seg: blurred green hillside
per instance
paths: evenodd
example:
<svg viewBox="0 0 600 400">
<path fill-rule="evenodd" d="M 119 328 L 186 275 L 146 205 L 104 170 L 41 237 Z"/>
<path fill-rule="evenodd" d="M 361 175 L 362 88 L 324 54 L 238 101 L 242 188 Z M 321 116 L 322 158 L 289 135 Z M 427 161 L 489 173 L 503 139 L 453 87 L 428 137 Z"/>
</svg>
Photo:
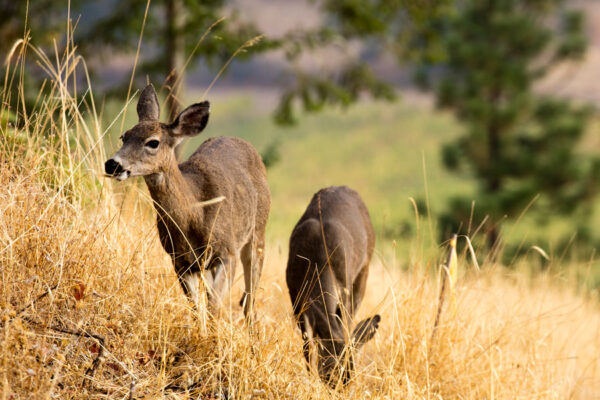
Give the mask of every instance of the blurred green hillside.
<svg viewBox="0 0 600 400">
<path fill-rule="evenodd" d="M 457 134 L 458 127 L 449 116 L 430 112 L 407 104 L 364 103 L 343 111 L 332 111 L 316 116 L 308 116 L 298 127 L 282 128 L 273 125 L 268 115 L 256 115 L 249 100 L 240 99 L 238 104 L 229 104 L 236 117 L 228 118 L 219 109 L 219 105 L 215 104 L 210 134 L 238 135 L 248 140 L 262 151 L 274 137 L 281 137 L 281 159 L 268 171 L 273 200 L 269 231 L 270 238 L 287 238 L 314 193 L 320 188 L 332 185 L 347 185 L 357 190 L 363 197 L 370 210 L 378 235 L 396 238 L 411 229 L 414 216 L 409 198 L 425 199 L 424 159 L 432 210 L 442 207 L 446 198 L 453 194 L 470 191 L 471 183 L 446 173 L 440 164 L 439 143 Z M 188 149 L 195 148 L 199 140 L 188 142 Z"/>
<path fill-rule="evenodd" d="M 412 105 L 402 101 L 392 104 L 387 103 L 365 102 L 345 110 L 330 110 L 318 115 L 308 116 L 297 126 L 285 128 L 274 125 L 268 109 L 263 110 L 248 96 L 238 95 L 225 97 L 219 94 L 211 103 L 211 118 L 208 129 L 200 136 L 189 140 L 184 144 L 183 156 L 187 158 L 207 137 L 220 135 L 237 136 L 250 141 L 261 153 L 275 140 L 280 140 L 280 159 L 268 172 L 273 201 L 267 236 L 272 240 L 286 242 L 293 227 L 317 189 L 331 185 L 347 185 L 357 190 L 363 197 L 370 211 L 379 237 L 401 239 L 415 233 L 415 220 L 411 197 L 419 203 L 420 213 L 426 212 L 426 180 L 429 192 L 430 206 L 434 212 L 445 206 L 446 199 L 451 195 L 471 192 L 472 182 L 447 173 L 440 163 L 440 143 L 457 135 L 460 128 L 448 114 L 430 111 L 427 107 Z M 116 122 L 110 135 L 114 144 L 108 146 L 112 151 L 117 148 L 118 126 Z M 134 107 L 129 107 L 125 130 L 135 123 Z"/>
<path fill-rule="evenodd" d="M 450 114 L 435 110 L 421 101 L 412 101 L 412 95 L 395 103 L 364 102 L 344 110 L 332 110 L 304 117 L 299 125 L 287 128 L 277 126 L 273 122 L 269 107 L 257 103 L 256 98 L 247 94 L 216 93 L 208 96 L 211 100 L 211 119 L 208 128 L 203 134 L 184 143 L 183 157 L 187 158 L 207 137 L 224 135 L 241 137 L 251 142 L 261 153 L 275 140 L 280 140 L 280 160 L 267 171 L 273 200 L 268 229 L 268 240 L 280 244 L 285 252 L 290 233 L 312 196 L 318 189 L 331 185 L 347 185 L 355 189 L 363 196 L 373 219 L 381 250 L 385 242 L 395 240 L 399 246 L 399 253 L 405 255 L 417 233 L 416 219 L 410 197 L 418 204 L 420 216 L 420 238 L 427 248 L 436 248 L 441 236 L 437 229 L 437 216 L 449 206 L 449 199 L 454 196 L 474 194 L 474 179 L 467 174 L 461 176 L 448 173 L 441 163 L 441 144 L 456 137 L 460 132 L 461 127 Z M 533 245 L 541 246 L 550 256 L 561 257 L 565 247 L 576 247 L 577 237 L 567 221 L 558 217 L 540 219 L 526 214 L 516 223 L 503 224 L 510 255 L 503 261 L 512 262 L 512 250 L 526 250 Z M 593 123 L 581 151 L 595 151 L 598 123 Z M 120 119 L 109 132 L 109 154 L 118 147 Z M 124 126 L 126 130 L 136 123 L 135 107 L 130 105 Z M 120 105 L 112 104 L 105 109 L 106 122 L 115 116 Z M 187 103 L 199 100 L 202 94 L 190 94 Z M 473 221 L 472 231 L 482 221 Z M 427 191 L 430 204 L 427 208 Z M 429 209 L 432 218 L 426 217 Z M 598 212 L 593 219 L 598 220 Z"/>
</svg>

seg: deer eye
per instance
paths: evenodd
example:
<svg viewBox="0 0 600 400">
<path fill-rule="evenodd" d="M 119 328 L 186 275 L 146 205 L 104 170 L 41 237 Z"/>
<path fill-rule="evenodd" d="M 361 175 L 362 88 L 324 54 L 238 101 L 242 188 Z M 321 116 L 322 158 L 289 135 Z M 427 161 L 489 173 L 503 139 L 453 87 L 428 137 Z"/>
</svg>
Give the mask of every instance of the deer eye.
<svg viewBox="0 0 600 400">
<path fill-rule="evenodd" d="M 152 149 L 156 149 L 159 145 L 159 141 L 157 140 L 151 140 L 147 142 L 146 141 L 145 146 L 146 146 Z"/>
</svg>

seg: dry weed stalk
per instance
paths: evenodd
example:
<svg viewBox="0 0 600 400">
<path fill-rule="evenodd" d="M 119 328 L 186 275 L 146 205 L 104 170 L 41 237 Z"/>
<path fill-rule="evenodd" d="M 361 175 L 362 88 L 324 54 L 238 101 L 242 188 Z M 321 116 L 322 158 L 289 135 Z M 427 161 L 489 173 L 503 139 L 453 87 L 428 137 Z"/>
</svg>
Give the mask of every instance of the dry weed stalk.
<svg viewBox="0 0 600 400">
<path fill-rule="evenodd" d="M 456 283 L 457 268 L 456 241 L 458 236 L 455 233 L 450 240 L 450 244 L 446 263 L 441 268 L 442 281 L 438 301 L 438 305 L 431 335 L 430 341 L 430 349 L 432 349 L 438 328 L 446 295 L 446 286 L 450 286 L 450 295 L 453 308 L 453 313 L 454 315 L 456 310 L 455 297 L 453 290 Z"/>
</svg>

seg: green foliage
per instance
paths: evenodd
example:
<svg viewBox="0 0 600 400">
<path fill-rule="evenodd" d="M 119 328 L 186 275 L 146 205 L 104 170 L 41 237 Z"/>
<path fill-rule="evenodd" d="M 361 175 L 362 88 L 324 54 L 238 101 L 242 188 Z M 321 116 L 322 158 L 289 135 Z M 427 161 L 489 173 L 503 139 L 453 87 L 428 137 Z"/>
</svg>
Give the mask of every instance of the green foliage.
<svg viewBox="0 0 600 400">
<path fill-rule="evenodd" d="M 359 43 L 373 52 L 389 52 L 400 60 L 404 60 L 410 52 L 406 49 L 407 40 L 414 34 L 416 25 L 420 27 L 419 32 L 423 32 L 422 22 L 439 14 L 448 5 L 448 0 L 438 1 L 404 0 L 325 0 L 319 3 L 327 18 L 323 26 L 307 32 L 293 32 L 277 43 L 285 49 L 285 54 L 292 63 L 303 53 L 319 49 L 343 48 L 351 42 L 355 45 Z M 348 60 L 334 71 L 320 72 L 310 72 L 296 66 L 293 72 L 295 80 L 285 89 L 274 115 L 275 121 L 284 125 L 296 124 L 298 111 L 313 112 L 321 111 L 326 106 L 337 106 L 344 108 L 367 95 L 373 98 L 388 101 L 396 100 L 396 95 L 393 86 L 378 77 L 373 71 L 366 57 L 356 57 Z"/>
<path fill-rule="evenodd" d="M 541 196 L 533 208 L 549 215 L 574 214 L 588 208 L 597 191 L 599 158 L 587 158 L 575 151 L 590 115 L 589 109 L 535 93 L 532 86 L 562 59 L 582 57 L 586 47 L 583 16 L 579 13 L 562 11 L 557 0 L 538 1 L 520 0 L 469 0 L 456 3 L 454 12 L 429 22 L 426 31 L 437 30 L 435 46 L 443 55 L 433 64 L 428 52 L 424 50 L 417 80 L 434 88 L 439 107 L 451 110 L 467 127 L 464 135 L 447 144 L 442 152 L 444 165 L 460 174 L 469 171 L 480 181 L 474 218 L 479 221 L 489 215 L 488 227 L 494 244 L 497 233 L 496 225 L 506 216 L 517 216 L 537 195 Z M 448 212 L 440 221 L 453 231 L 466 224 L 472 213 L 470 200 L 458 197 L 451 202 Z M 562 22 L 553 29 L 553 19 Z"/>
<path fill-rule="evenodd" d="M 563 29 L 566 34 L 557 51 L 557 56 L 562 59 L 567 58 L 580 58 L 585 52 L 587 45 L 587 39 L 585 35 L 584 22 L 584 15 L 580 12 L 574 12 L 572 11 L 565 14 L 563 20 Z"/>
<path fill-rule="evenodd" d="M 320 111 L 327 105 L 333 106 L 338 105 L 344 108 L 357 101 L 362 92 L 368 92 L 376 99 L 381 99 L 390 101 L 397 98 L 392 87 L 377 78 L 367 66 L 359 64 L 349 66 L 336 77 L 332 76 L 326 77 L 308 75 L 299 77 L 297 87 L 289 88 L 283 95 L 279 105 L 275 112 L 275 121 L 283 125 L 291 125 L 297 122 L 294 110 L 294 100 L 299 98 L 305 112 L 315 112 Z"/>
<path fill-rule="evenodd" d="M 272 140 L 261 154 L 261 157 L 266 168 L 268 169 L 272 167 L 280 161 L 281 157 L 281 153 L 280 149 L 281 145 L 281 141 L 277 138 Z"/>
<path fill-rule="evenodd" d="M 186 59 L 191 56 L 187 69 L 201 62 L 213 68 L 220 68 L 245 42 L 261 34 L 252 23 L 240 21 L 236 13 L 228 19 L 221 20 L 228 2 L 224 0 L 195 1 L 191 0 L 159 0 L 150 2 L 143 38 L 144 47 L 138 77 L 145 79 L 148 75 L 153 82 L 164 82 L 174 61 L 170 58 Z M 88 26 L 79 27 L 77 40 L 84 54 L 102 54 L 106 57 L 112 56 L 115 51 L 131 52 L 137 45 L 148 0 L 134 0 L 124 2 L 116 2 L 110 13 L 91 20 Z M 277 44 L 263 39 L 253 46 L 252 52 L 240 52 L 236 58 L 246 59 Z M 169 3 L 175 3 L 174 16 L 169 20 L 167 8 Z M 79 0 L 79 5 L 89 7 L 92 2 L 88 0 Z M 111 87 L 127 87 L 121 82 L 114 82 Z M 181 48 L 173 49 L 173 43 L 181 43 Z M 210 27 L 210 34 L 203 36 Z"/>
<path fill-rule="evenodd" d="M 483 235 L 489 226 L 479 227 L 484 216 L 480 213 L 471 219 L 473 204 L 476 213 L 482 200 L 477 192 L 477 181 L 464 164 L 461 174 L 448 170 L 442 163 L 441 151 L 443 142 L 461 137 L 465 128 L 450 113 L 430 110 L 413 104 L 407 94 L 407 101 L 394 103 L 363 101 L 348 110 L 324 109 L 322 113 L 306 116 L 300 124 L 287 128 L 279 149 L 281 159 L 267 170 L 272 199 L 267 236 L 285 248 L 285 241 L 315 191 L 324 186 L 346 184 L 359 191 L 369 209 L 375 228 L 379 250 L 384 251 L 395 239 L 397 253 L 402 258 L 409 257 L 414 240 L 422 240 L 426 250 L 435 250 L 430 254 L 439 254 L 439 237 L 448 238 L 454 231 L 469 232 L 480 261 L 484 261 L 486 240 Z M 590 250 L 598 244 L 600 205 L 597 201 L 593 215 L 579 218 L 542 208 L 541 197 L 535 204 L 540 206 L 540 212 L 528 213 L 522 218 L 501 219 L 501 230 L 505 245 L 501 255 L 506 266 L 534 261 L 545 263 L 531 247 L 536 244 L 547 252 L 557 265 L 568 265 L 572 261 L 590 260 Z M 188 156 L 209 136 L 226 132 L 249 141 L 265 156 L 271 143 L 282 137 L 281 128 L 273 124 L 262 104 L 248 97 L 228 96 L 226 104 L 214 108 L 209 128 L 202 135 L 185 142 L 184 158 Z M 600 120 L 585 133 L 586 151 L 597 152 L 596 136 L 600 127 Z M 451 226 L 458 221 L 452 217 L 447 224 L 440 220 L 448 209 L 460 211 L 462 225 Z M 418 222 L 410 199 L 414 199 L 419 212 Z M 132 109 L 132 121 L 137 117 Z M 459 239 L 459 246 L 467 243 Z M 190 92 L 190 99 L 197 97 Z"/>
<path fill-rule="evenodd" d="M 50 0 L 22 1 L 15 1 L 5 0 L 0 2 L 0 34 L 0 52 L 3 56 L 2 62 L 5 62 L 4 58 L 17 40 L 22 39 L 26 36 L 34 37 L 37 45 L 50 45 L 54 39 L 59 40 L 56 36 L 64 26 L 64 21 L 63 17 L 66 17 L 66 8 L 63 3 Z"/>
<path fill-rule="evenodd" d="M 39 94 L 39 88 L 41 84 L 41 76 L 42 67 L 33 63 L 25 63 L 20 58 L 24 48 L 32 41 L 33 45 L 42 48 L 52 49 L 56 41 L 57 46 L 62 46 L 66 17 L 66 11 L 64 4 L 51 0 L 25 1 L 0 1 L 0 76 L 2 76 L 3 83 L 0 87 L 2 106 L 9 106 L 3 110 L 4 114 L 0 118 L 5 119 L 7 111 L 13 115 L 12 122 L 16 125 L 21 125 L 23 121 L 20 108 L 32 109 L 35 101 Z M 11 65 L 21 64 L 23 76 L 16 73 L 17 69 L 11 69 Z M 29 85 L 19 85 L 18 79 L 24 79 L 28 81 Z M 8 81 L 3 80 L 8 76 Z"/>
</svg>

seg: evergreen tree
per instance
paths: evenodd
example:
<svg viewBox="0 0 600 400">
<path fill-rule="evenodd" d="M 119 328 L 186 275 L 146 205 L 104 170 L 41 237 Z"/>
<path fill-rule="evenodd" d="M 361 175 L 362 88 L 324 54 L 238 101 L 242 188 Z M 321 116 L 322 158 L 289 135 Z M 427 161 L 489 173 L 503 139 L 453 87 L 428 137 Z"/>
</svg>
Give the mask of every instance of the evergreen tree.
<svg viewBox="0 0 600 400">
<path fill-rule="evenodd" d="M 353 0 L 323 0 L 319 3 L 328 17 L 325 27 L 303 37 L 309 45 L 295 45 L 291 60 L 299 52 L 341 40 L 359 42 L 372 53 L 387 52 L 395 55 L 399 65 L 413 62 L 417 82 L 434 91 L 439 107 L 451 110 L 465 126 L 465 135 L 443 147 L 443 162 L 450 170 L 475 176 L 478 183 L 475 209 L 472 215 L 472 198 L 458 197 L 451 200 L 447 211 L 440 217 L 443 235 L 468 226 L 471 218 L 481 221 L 487 217 L 488 242 L 491 248 L 498 242 L 500 221 L 522 212 L 539 194 L 533 208 L 545 216 L 565 215 L 578 218 L 581 226 L 587 221 L 597 189 L 600 169 L 600 160 L 578 153 L 577 147 L 590 115 L 590 108 L 534 92 L 534 85 L 555 66 L 567 60 L 581 58 L 587 47 L 583 14 L 566 9 L 562 0 L 458 0 L 438 1 L 388 0 L 359 1 Z M 358 99 L 360 94 L 370 92 L 375 98 L 394 99 L 394 90 L 370 71 L 369 57 L 363 57 L 325 78 L 321 75 L 299 75 L 298 83 L 283 95 L 277 116 L 281 122 L 294 121 L 294 103 L 302 103 L 305 110 L 316 111 L 328 104 L 347 105 Z"/>
<path fill-rule="evenodd" d="M 439 31 L 436 42 L 422 42 L 426 46 L 421 71 L 435 76 L 433 85 L 439 106 L 451 110 L 466 127 L 464 135 L 443 148 L 443 162 L 452 171 L 470 171 L 479 181 L 475 212 L 480 220 L 488 216 L 488 241 L 491 248 L 498 242 L 498 225 L 505 215 L 513 216 L 522 211 L 538 195 L 542 196 L 533 207 L 548 214 L 573 214 L 583 202 L 589 204 L 596 192 L 600 168 L 599 158 L 585 158 L 575 150 L 588 121 L 589 109 L 536 93 L 532 86 L 554 66 L 567 58 L 581 58 L 586 48 L 582 14 L 560 10 L 560 0 L 466 0 L 458 2 L 454 12 L 441 19 L 429 21 L 429 28 Z M 454 198 L 442 221 L 444 226 L 454 231 L 461 225 L 466 226 L 471 213 L 471 198 Z"/>
</svg>

